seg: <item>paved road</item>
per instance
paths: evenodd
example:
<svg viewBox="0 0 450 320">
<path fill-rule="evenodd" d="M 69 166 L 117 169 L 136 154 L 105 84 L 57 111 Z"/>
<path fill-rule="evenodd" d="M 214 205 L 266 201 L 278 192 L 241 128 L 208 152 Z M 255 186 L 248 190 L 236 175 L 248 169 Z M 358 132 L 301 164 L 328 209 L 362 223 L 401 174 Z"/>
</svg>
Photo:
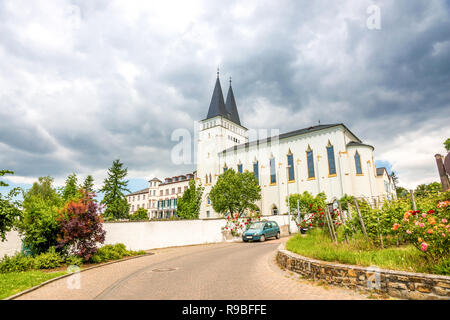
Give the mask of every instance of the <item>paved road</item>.
<svg viewBox="0 0 450 320">
<path fill-rule="evenodd" d="M 354 291 L 340 288 L 319 286 L 309 281 L 300 279 L 298 275 L 282 270 L 275 263 L 276 248 L 286 239 L 277 240 L 269 240 L 263 243 L 224 243 L 153 250 L 155 254 L 86 271 L 81 273 L 81 284 L 79 289 L 72 289 L 67 285 L 71 277 L 59 280 L 18 298 L 19 299 L 163 299 L 224 299 L 228 300 L 243 299 L 363 299 L 367 297 Z"/>
</svg>

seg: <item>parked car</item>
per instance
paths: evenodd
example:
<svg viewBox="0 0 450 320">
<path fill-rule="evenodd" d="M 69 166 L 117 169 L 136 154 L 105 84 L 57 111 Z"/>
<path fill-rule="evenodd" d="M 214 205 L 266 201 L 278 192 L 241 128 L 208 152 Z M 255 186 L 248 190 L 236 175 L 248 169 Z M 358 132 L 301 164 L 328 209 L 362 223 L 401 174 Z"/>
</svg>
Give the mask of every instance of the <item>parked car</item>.
<svg viewBox="0 0 450 320">
<path fill-rule="evenodd" d="M 262 242 L 271 237 L 276 237 L 278 240 L 280 237 L 280 229 L 278 225 L 275 221 L 259 221 L 250 223 L 247 229 L 243 233 L 242 238 L 244 242 L 253 241 L 260 241 Z"/>
</svg>

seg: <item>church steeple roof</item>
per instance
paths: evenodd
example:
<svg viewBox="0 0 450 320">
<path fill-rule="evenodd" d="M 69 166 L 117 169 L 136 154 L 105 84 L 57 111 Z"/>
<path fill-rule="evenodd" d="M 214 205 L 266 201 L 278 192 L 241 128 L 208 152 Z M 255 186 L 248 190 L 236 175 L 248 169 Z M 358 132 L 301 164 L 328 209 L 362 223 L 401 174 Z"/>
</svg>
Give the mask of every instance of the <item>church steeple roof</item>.
<svg viewBox="0 0 450 320">
<path fill-rule="evenodd" d="M 219 70 L 217 73 L 217 78 L 214 89 L 209 108 L 207 116 L 207 119 L 214 118 L 212 117 L 218 116 L 222 116 L 228 118 L 227 110 L 225 105 L 222 91 L 219 76 Z"/>
<path fill-rule="evenodd" d="M 227 96 L 226 103 L 226 109 L 227 111 L 230 115 L 230 120 L 239 125 L 241 125 L 239 116 L 234 96 L 233 90 L 231 84 L 231 77 L 230 80 L 230 84 Z"/>
</svg>

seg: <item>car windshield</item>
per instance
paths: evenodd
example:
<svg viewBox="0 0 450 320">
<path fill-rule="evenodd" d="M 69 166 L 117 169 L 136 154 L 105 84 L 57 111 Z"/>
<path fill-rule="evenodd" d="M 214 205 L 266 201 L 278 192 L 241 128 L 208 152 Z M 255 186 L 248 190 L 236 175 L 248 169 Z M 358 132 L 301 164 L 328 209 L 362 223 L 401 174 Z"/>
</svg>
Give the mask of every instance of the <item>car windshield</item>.
<svg viewBox="0 0 450 320">
<path fill-rule="evenodd" d="M 262 229 L 264 227 L 265 223 L 266 222 L 253 222 L 255 223 L 251 223 L 249 226 L 249 229 Z"/>
</svg>

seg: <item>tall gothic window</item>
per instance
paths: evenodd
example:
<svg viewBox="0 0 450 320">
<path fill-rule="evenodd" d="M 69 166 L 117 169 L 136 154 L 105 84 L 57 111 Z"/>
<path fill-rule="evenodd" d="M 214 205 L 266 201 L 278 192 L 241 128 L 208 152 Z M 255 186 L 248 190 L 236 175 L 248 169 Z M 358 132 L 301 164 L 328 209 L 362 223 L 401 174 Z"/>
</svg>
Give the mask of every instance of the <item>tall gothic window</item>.
<svg viewBox="0 0 450 320">
<path fill-rule="evenodd" d="M 224 172 L 226 172 L 228 168 L 227 167 L 226 163 L 223 169 Z"/>
<path fill-rule="evenodd" d="M 238 166 L 238 171 L 239 173 L 243 173 L 243 165 L 242 164 L 238 164 L 237 168 Z"/>
<path fill-rule="evenodd" d="M 259 165 L 258 161 L 255 161 L 253 164 L 253 169 L 256 181 L 257 181 L 258 184 L 259 182 Z"/>
<path fill-rule="evenodd" d="M 328 142 L 327 150 L 328 162 L 329 171 L 329 175 L 336 175 L 336 169 L 334 151 L 334 147 Z"/>
<path fill-rule="evenodd" d="M 314 163 L 313 152 L 308 144 L 308 148 L 306 152 L 307 156 L 308 175 L 308 178 L 315 178 Z"/>
<path fill-rule="evenodd" d="M 270 161 L 270 184 L 275 184 L 276 182 L 276 173 L 275 158 L 271 158 Z"/>
<path fill-rule="evenodd" d="M 294 171 L 294 167 L 293 154 L 292 154 L 289 149 L 289 154 L 287 155 L 288 173 L 288 180 L 290 181 L 294 181 L 295 179 Z"/>
<path fill-rule="evenodd" d="M 212 177 L 210 172 L 209 177 L 209 183 L 212 183 Z"/>
<path fill-rule="evenodd" d="M 356 174 L 362 175 L 361 159 L 359 154 L 357 150 L 354 157 L 355 159 Z"/>
</svg>

